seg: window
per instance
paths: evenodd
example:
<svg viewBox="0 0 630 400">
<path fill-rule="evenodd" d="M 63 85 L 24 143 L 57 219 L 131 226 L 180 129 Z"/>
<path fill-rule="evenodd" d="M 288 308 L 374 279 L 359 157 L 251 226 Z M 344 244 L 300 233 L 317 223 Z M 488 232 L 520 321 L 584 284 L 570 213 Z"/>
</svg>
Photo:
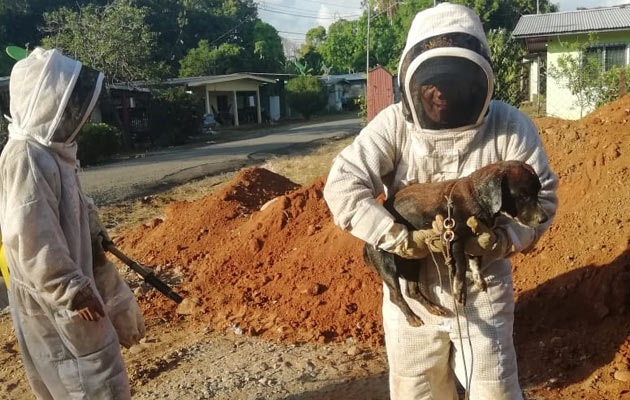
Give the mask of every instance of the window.
<svg viewBox="0 0 630 400">
<path fill-rule="evenodd" d="M 626 44 L 615 44 L 613 45 L 602 45 L 586 49 L 585 54 L 585 58 L 598 62 L 603 70 L 607 71 L 614 67 L 619 67 L 627 65 L 626 58 Z"/>
<path fill-rule="evenodd" d="M 626 65 L 626 47 L 621 45 L 611 46 L 605 48 L 605 55 L 604 64 L 605 70 L 610 70 L 614 66 L 620 67 Z"/>
</svg>

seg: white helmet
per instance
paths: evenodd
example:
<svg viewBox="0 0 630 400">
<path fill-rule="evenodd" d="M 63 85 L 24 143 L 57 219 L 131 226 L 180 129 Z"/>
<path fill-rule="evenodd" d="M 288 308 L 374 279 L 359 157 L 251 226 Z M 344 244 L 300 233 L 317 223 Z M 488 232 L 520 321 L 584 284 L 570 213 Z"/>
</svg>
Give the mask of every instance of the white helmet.
<svg viewBox="0 0 630 400">
<path fill-rule="evenodd" d="M 464 6 L 447 3 L 442 3 L 435 7 L 419 12 L 412 23 L 400 62 L 398 78 L 402 93 L 403 109 L 406 118 L 420 129 L 440 130 L 445 129 L 469 129 L 482 123 L 486 114 L 493 91 L 494 79 L 490 59 L 490 52 L 480 19 L 471 9 Z"/>
</svg>

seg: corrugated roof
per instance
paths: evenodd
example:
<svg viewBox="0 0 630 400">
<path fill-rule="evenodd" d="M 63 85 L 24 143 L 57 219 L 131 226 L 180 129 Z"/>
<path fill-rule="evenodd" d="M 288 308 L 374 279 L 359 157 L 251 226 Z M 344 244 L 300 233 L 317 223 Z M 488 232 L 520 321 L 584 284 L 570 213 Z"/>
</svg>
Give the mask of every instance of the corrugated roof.
<svg viewBox="0 0 630 400">
<path fill-rule="evenodd" d="M 599 8 L 543 14 L 525 15 L 521 16 L 512 34 L 516 38 L 520 38 L 590 32 L 599 31 L 611 31 L 630 30 L 630 7 L 610 7 L 608 8 Z"/>
<path fill-rule="evenodd" d="M 221 75 L 207 76 L 184 78 L 176 78 L 167 80 L 164 84 L 175 85 L 187 85 L 191 87 L 224 82 L 247 79 L 268 83 L 275 83 L 275 80 L 253 75 L 242 73 L 233 73 L 235 74 Z"/>
</svg>

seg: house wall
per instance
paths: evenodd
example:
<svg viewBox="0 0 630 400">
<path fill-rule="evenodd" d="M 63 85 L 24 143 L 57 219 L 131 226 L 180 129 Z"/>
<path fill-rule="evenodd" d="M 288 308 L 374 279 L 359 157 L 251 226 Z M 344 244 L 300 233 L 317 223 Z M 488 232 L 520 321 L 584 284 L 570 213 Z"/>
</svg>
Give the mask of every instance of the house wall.
<svg viewBox="0 0 630 400">
<path fill-rule="evenodd" d="M 240 80 L 224 82 L 206 85 L 207 91 L 231 91 L 235 90 L 240 91 L 256 91 L 259 84 L 257 81 L 249 80 Z"/>
<path fill-rule="evenodd" d="M 567 119 L 578 119 L 594 110 L 594 105 L 590 105 L 582 107 L 578 104 L 576 96 L 572 95 L 569 89 L 565 88 L 566 82 L 555 80 L 549 72 L 547 75 L 547 88 L 546 109 L 547 115 Z M 558 36 L 549 38 L 547 50 L 547 59 L 548 71 L 557 66 L 558 60 L 562 55 L 569 54 L 575 57 L 579 55 L 577 51 L 570 51 L 571 44 L 588 42 L 588 34 L 581 35 L 574 35 Z M 626 65 L 630 60 L 630 31 L 623 32 L 608 32 L 600 33 L 595 36 L 595 44 L 626 44 Z"/>
</svg>

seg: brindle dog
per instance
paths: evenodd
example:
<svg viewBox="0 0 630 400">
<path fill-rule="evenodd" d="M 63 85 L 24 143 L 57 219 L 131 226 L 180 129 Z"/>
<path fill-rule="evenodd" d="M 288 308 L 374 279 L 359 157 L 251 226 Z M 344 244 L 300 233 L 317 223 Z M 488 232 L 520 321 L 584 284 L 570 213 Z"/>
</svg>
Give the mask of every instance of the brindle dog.
<svg viewBox="0 0 630 400">
<path fill-rule="evenodd" d="M 476 282 L 481 290 L 485 290 L 485 282 L 478 273 L 479 259 L 468 256 L 463 249 L 467 239 L 472 238 L 475 234 L 467 224 L 467 220 L 472 216 L 489 227 L 494 227 L 496 217 L 502 214 L 507 215 L 527 226 L 534 227 L 546 221 L 548 217 L 540 204 L 538 196 L 541 186 L 540 180 L 531 166 L 521 161 L 503 161 L 483 167 L 464 178 L 433 183 L 422 183 L 406 186 L 385 202 L 385 207 L 394 217 L 396 222 L 404 224 L 409 230 L 430 229 L 437 214 L 444 216 L 448 214 L 446 198 L 451 197 L 453 206 L 452 215 L 456 223 L 454 230 L 455 238 L 450 245 L 450 251 L 454 262 L 453 270 L 448 272 L 453 275 L 453 285 L 452 292 L 459 304 L 466 304 L 466 268 L 469 262 L 474 275 L 482 282 Z M 433 303 L 425 296 L 426 290 L 425 284 L 418 279 L 418 260 L 406 259 L 366 244 L 363 254 L 366 264 L 381 277 L 389 289 L 391 301 L 401 309 L 410 325 L 415 326 L 423 325 L 422 319 L 413 312 L 402 296 L 399 277 L 404 277 L 410 284 L 406 287 L 407 296 L 416 299 L 431 313 L 437 315 L 446 315 L 447 311 L 442 307 Z"/>
</svg>

